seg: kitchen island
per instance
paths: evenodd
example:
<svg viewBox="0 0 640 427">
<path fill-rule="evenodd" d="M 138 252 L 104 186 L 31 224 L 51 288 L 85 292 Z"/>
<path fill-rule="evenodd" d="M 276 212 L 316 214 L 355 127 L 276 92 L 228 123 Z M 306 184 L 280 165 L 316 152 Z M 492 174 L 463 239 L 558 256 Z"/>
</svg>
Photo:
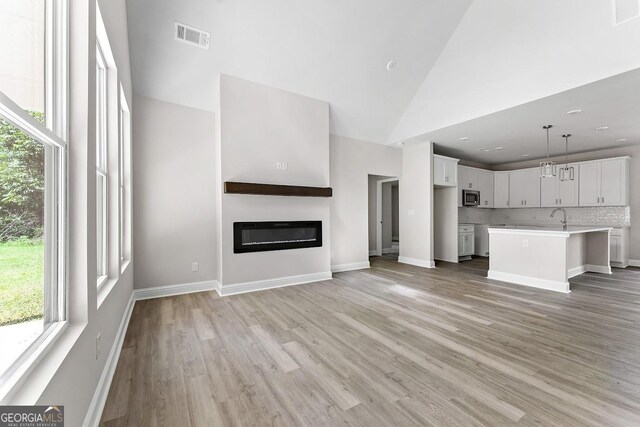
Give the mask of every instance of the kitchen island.
<svg viewBox="0 0 640 427">
<path fill-rule="evenodd" d="M 588 272 L 611 274 L 610 259 L 610 234 L 612 227 L 584 227 L 570 226 L 566 228 L 550 226 L 501 226 L 489 226 L 490 264 L 487 278 L 518 284 L 566 293 L 570 292 L 569 278 Z"/>
</svg>

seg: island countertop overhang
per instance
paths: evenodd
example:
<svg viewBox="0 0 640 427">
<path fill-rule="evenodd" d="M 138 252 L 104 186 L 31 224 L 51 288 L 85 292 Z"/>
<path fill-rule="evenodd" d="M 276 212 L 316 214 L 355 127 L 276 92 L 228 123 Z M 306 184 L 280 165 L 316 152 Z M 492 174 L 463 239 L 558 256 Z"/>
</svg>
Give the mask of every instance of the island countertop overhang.
<svg viewBox="0 0 640 427">
<path fill-rule="evenodd" d="M 488 227 L 489 234 L 501 234 L 524 235 L 557 236 L 555 237 L 567 237 L 573 234 L 578 234 L 596 232 L 610 232 L 614 227 L 596 226 L 570 226 L 565 229 L 561 226 L 531 226 L 509 225 L 493 225 Z"/>
</svg>

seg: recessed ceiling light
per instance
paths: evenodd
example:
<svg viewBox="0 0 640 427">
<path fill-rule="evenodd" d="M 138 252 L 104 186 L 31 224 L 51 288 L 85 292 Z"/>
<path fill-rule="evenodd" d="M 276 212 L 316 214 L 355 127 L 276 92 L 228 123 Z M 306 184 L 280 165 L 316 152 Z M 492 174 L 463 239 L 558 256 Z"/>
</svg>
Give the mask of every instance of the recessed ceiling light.
<svg viewBox="0 0 640 427">
<path fill-rule="evenodd" d="M 599 131 L 606 130 L 610 127 L 606 126 L 600 126 L 595 129 Z"/>
<path fill-rule="evenodd" d="M 462 137 L 461 136 L 460 141 L 466 141 L 470 139 L 467 137 Z"/>
<path fill-rule="evenodd" d="M 487 152 L 491 150 L 488 148 L 482 148 L 478 151 Z"/>
<path fill-rule="evenodd" d="M 404 145 L 407 143 L 404 141 L 400 141 L 402 142 L 398 142 L 398 145 Z"/>
<path fill-rule="evenodd" d="M 529 154 L 523 154 L 522 157 L 528 157 L 531 155 Z"/>
<path fill-rule="evenodd" d="M 396 66 L 397 65 L 395 61 L 393 60 L 389 60 L 386 66 L 386 68 L 388 71 L 392 71 Z"/>
<path fill-rule="evenodd" d="M 494 150 L 498 150 L 496 151 L 502 150 L 505 148 L 503 147 L 495 147 Z"/>
<path fill-rule="evenodd" d="M 580 109 L 574 109 L 576 110 L 571 110 L 567 112 L 567 114 L 572 115 L 581 113 L 583 111 Z"/>
<path fill-rule="evenodd" d="M 614 142 L 625 142 L 628 140 L 625 138 L 620 138 L 622 139 L 618 139 Z"/>
</svg>

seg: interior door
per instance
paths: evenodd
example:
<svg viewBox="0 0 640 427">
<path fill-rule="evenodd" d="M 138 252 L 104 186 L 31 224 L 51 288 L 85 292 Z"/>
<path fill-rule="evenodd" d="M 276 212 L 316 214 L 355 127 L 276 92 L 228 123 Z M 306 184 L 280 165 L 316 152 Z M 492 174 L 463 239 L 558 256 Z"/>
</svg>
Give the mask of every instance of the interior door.
<svg viewBox="0 0 640 427">
<path fill-rule="evenodd" d="M 601 198 L 601 204 L 608 206 L 615 206 L 624 205 L 624 188 L 623 184 L 624 176 L 624 164 L 625 160 L 611 160 L 601 162 L 601 190 L 600 194 Z"/>
<path fill-rule="evenodd" d="M 588 163 L 580 164 L 579 169 L 579 206 L 598 206 L 600 199 L 600 185 L 601 163 L 597 162 Z"/>
</svg>

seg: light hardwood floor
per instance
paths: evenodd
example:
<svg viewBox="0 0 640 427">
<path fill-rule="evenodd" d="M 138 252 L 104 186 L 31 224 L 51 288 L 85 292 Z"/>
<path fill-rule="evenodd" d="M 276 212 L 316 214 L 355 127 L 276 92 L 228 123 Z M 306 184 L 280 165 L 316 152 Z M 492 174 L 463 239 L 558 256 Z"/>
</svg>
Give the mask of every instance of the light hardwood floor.
<svg viewBox="0 0 640 427">
<path fill-rule="evenodd" d="M 102 419 L 103 426 L 326 425 L 513 425 L 603 426 L 640 425 L 640 269 L 617 270 L 610 276 L 586 274 L 571 280 L 573 293 L 563 294 L 512 285 L 486 279 L 487 261 L 479 259 L 457 265 L 440 263 L 434 271 L 398 264 L 388 257 L 372 258 L 372 269 L 335 274 L 331 281 L 221 298 L 212 292 L 149 300 L 136 303 Z"/>
</svg>

